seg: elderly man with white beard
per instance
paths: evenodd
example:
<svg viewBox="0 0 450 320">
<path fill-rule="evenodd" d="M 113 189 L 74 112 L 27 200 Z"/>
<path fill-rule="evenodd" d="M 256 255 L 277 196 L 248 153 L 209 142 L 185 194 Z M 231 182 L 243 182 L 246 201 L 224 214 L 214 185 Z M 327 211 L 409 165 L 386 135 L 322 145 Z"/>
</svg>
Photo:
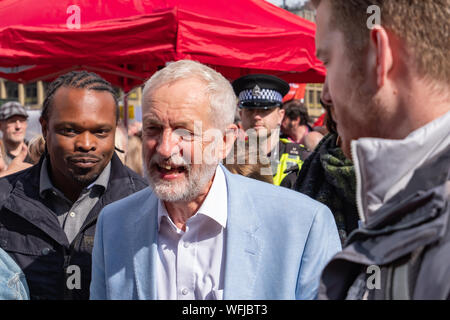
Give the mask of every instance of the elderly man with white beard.
<svg viewBox="0 0 450 320">
<path fill-rule="evenodd" d="M 208 67 L 193 61 L 182 60 L 170 64 L 153 75 L 146 83 L 143 94 L 143 154 L 150 187 L 129 197 L 105 207 L 98 222 L 94 246 L 91 291 L 91 299 L 158 299 L 162 300 L 249 299 L 316 299 L 321 271 L 325 265 L 341 248 L 333 216 L 327 207 L 297 192 L 230 173 L 221 163 L 233 146 L 237 129 L 233 123 L 237 100 L 229 82 L 221 75 Z"/>
</svg>

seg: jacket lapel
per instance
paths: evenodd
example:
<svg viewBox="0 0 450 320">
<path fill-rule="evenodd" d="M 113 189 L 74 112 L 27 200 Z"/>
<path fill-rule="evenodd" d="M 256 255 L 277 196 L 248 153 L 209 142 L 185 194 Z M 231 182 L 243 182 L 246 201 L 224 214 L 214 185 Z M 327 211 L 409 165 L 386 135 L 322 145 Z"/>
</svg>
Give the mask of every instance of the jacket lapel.
<svg viewBox="0 0 450 320">
<path fill-rule="evenodd" d="M 227 183 L 228 201 L 228 214 L 226 232 L 226 249 L 225 264 L 224 287 L 224 299 L 231 300 L 243 300 L 254 299 L 254 288 L 260 260 L 263 241 L 257 238 L 256 234 L 259 224 L 256 214 L 256 208 L 254 202 L 247 192 L 247 188 L 242 188 L 242 181 L 238 181 L 232 174 L 223 167 Z"/>
<path fill-rule="evenodd" d="M 134 210 L 142 212 L 134 222 L 129 226 L 133 229 L 129 231 L 131 235 L 131 245 L 133 257 L 133 266 L 137 295 L 139 300 L 151 300 L 156 299 L 156 266 L 157 244 L 157 197 L 151 192 L 143 204 L 139 206 Z"/>
</svg>

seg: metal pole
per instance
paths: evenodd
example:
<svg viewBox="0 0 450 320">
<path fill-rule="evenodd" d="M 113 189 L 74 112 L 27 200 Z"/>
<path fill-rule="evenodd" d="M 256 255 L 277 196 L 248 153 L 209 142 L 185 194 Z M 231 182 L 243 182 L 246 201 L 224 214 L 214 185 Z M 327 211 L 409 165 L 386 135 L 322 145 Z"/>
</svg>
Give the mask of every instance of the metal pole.
<svg viewBox="0 0 450 320">
<path fill-rule="evenodd" d="M 123 78 L 124 87 L 123 85 L 124 91 L 123 107 L 124 113 L 124 126 L 127 133 L 128 131 L 128 92 L 129 90 L 127 78 L 125 75 Z M 127 68 L 127 65 L 125 65 L 125 68 Z"/>
<path fill-rule="evenodd" d="M 127 133 L 128 131 L 128 92 L 125 92 L 124 98 L 123 98 L 124 122 L 124 126 L 126 130 Z"/>
</svg>

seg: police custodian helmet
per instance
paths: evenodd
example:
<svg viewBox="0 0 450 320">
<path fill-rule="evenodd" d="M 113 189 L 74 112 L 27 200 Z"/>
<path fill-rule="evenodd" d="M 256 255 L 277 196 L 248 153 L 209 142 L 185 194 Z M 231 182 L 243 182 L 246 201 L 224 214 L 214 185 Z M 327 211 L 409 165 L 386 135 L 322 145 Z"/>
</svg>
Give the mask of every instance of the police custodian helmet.
<svg viewBox="0 0 450 320">
<path fill-rule="evenodd" d="M 239 108 L 250 108 L 267 109 L 279 107 L 281 106 L 283 97 L 289 92 L 290 88 L 289 84 L 283 80 L 275 76 L 263 74 L 249 74 L 241 77 L 232 82 L 232 86 L 236 95 L 239 100 Z"/>
</svg>

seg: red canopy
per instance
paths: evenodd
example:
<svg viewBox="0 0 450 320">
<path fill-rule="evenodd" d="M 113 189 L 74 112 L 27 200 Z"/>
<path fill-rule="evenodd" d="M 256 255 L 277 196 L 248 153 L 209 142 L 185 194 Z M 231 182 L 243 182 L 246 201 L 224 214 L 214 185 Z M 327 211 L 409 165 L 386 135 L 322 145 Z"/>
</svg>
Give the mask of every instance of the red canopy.
<svg viewBox="0 0 450 320">
<path fill-rule="evenodd" d="M 79 0 L 40 1 L 30 0 L 2 0 L 0 4 L 0 77 L 22 82 L 52 79 L 71 70 L 84 69 L 99 73 L 111 82 L 127 91 L 142 83 L 157 70 L 170 61 L 189 59 L 208 64 L 231 80 L 248 73 L 273 73 L 289 82 L 303 83 L 324 82 L 325 68 L 315 56 L 315 25 L 310 22 L 262 0 L 216 0 L 212 1 L 190 0 L 105 0 L 101 1 Z M 79 7 L 80 29 L 72 28 L 76 22 L 77 9 Z"/>
</svg>

